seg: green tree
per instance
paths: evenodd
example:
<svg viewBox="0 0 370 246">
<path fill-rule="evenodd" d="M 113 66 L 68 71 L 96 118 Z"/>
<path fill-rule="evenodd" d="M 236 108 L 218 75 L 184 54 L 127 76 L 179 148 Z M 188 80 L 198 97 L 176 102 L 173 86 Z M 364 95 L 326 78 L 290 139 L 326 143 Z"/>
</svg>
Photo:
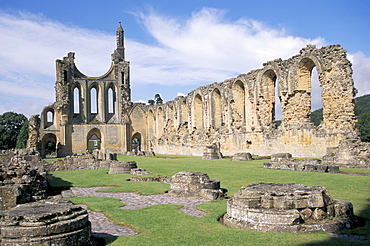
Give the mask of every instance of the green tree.
<svg viewBox="0 0 370 246">
<path fill-rule="evenodd" d="M 156 102 L 152 99 L 149 99 L 148 102 L 149 105 L 154 105 L 155 103 Z"/>
<path fill-rule="evenodd" d="M 357 124 L 356 125 L 358 129 L 360 132 L 360 136 L 361 140 L 366 142 L 370 142 L 370 111 L 367 112 L 360 115 L 359 115 Z"/>
<path fill-rule="evenodd" d="M 27 147 L 28 133 L 28 120 L 26 120 L 22 126 L 18 135 L 16 145 L 16 149 L 20 149 L 25 148 Z"/>
<path fill-rule="evenodd" d="M 323 109 L 321 108 L 316 110 L 311 113 L 311 122 L 314 123 L 315 126 L 318 126 L 321 122 L 323 119 Z"/>
<path fill-rule="evenodd" d="M 155 94 L 155 95 L 154 99 L 156 104 L 162 104 L 163 103 L 163 99 L 161 98 L 160 94 Z"/>
<path fill-rule="evenodd" d="M 19 114 L 12 112 L 7 112 L 1 115 L 0 116 L 0 149 L 11 149 L 16 147 L 17 139 L 17 137 L 22 127 L 22 126 L 27 119 L 23 114 Z"/>
<path fill-rule="evenodd" d="M 153 99 L 149 99 L 148 102 L 149 105 L 160 104 L 164 103 L 163 102 L 163 100 L 160 95 L 160 94 L 157 93 L 156 95 L 155 93 L 154 100 Z"/>
</svg>

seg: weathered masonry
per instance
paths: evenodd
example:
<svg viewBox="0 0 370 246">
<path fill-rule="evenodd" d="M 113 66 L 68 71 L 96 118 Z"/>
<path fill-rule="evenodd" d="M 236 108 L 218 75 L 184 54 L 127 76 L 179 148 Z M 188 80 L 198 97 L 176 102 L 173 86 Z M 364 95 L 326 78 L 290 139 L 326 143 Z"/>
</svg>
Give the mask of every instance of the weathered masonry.
<svg viewBox="0 0 370 246">
<path fill-rule="evenodd" d="M 291 153 L 296 157 L 323 157 L 328 147 L 336 147 L 343 138 L 359 138 L 355 128 L 354 99 L 355 91 L 352 75 L 351 63 L 346 59 L 346 51 L 338 45 L 325 46 L 319 49 L 312 45 L 303 48 L 300 53 L 286 60 L 278 59 L 264 63 L 263 67 L 221 82 L 198 87 L 186 96 L 180 96 L 164 104 L 150 105 L 131 102 L 130 93 L 129 62 L 125 60 L 124 35 L 120 24 L 117 30 L 117 47 L 112 56 L 112 65 L 108 72 L 100 77 L 89 77 L 79 72 L 74 62 L 74 53 L 70 53 L 62 60 L 57 60 L 56 83 L 56 103 L 43 108 L 40 119 L 33 117 L 30 131 L 29 147 L 38 148 L 43 156 L 55 150 L 59 157 L 88 150 L 97 150 L 101 153 L 115 152 L 122 154 L 135 148 L 165 154 L 202 155 L 205 146 L 216 145 L 224 155 L 232 155 L 238 152 L 248 152 L 259 155 L 270 155 L 276 153 Z M 315 126 L 310 122 L 311 104 L 311 72 L 316 68 L 320 85 L 322 89 L 323 120 L 319 126 Z M 280 100 L 282 119 L 280 127 L 275 124 L 275 97 Z"/>
</svg>

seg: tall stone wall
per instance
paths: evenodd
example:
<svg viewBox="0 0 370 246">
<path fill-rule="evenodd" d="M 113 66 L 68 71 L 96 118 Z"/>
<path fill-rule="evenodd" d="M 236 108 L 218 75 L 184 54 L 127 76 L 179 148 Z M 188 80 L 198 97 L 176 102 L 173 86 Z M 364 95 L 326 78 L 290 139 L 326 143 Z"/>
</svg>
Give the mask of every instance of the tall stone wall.
<svg viewBox="0 0 370 246">
<path fill-rule="evenodd" d="M 187 95 L 178 97 L 173 100 L 161 105 L 153 105 L 135 104 L 131 111 L 132 125 L 133 129 L 142 134 L 142 149 L 149 148 L 157 153 L 168 154 L 202 155 L 204 146 L 216 143 L 220 145 L 221 151 L 224 155 L 231 155 L 237 152 L 246 151 L 260 155 L 270 155 L 275 153 L 288 152 L 297 157 L 321 157 L 326 154 L 326 148 L 338 146 L 340 140 L 347 138 L 358 138 L 358 133 L 355 127 L 354 102 L 355 90 L 352 78 L 351 64 L 346 57 L 346 51 L 338 45 L 332 45 L 318 49 L 312 45 L 308 45 L 296 55 L 286 60 L 277 59 L 263 64 L 263 68 L 251 71 L 220 83 L 216 83 L 198 87 Z M 320 125 L 316 127 L 310 122 L 312 89 L 311 80 L 311 74 L 314 67 L 317 69 L 319 82 L 322 89 L 323 119 Z M 281 124 L 278 128 L 275 122 L 275 86 L 277 88 L 282 114 Z"/>
<path fill-rule="evenodd" d="M 90 77 L 83 74 L 77 69 L 73 51 L 68 56 L 56 61 L 56 101 L 42 110 L 40 117 L 34 116 L 30 121 L 28 146 L 38 150 L 43 157 L 55 145 L 55 155 L 61 157 L 93 150 L 98 150 L 103 153 L 113 152 L 122 154 L 133 149 L 156 152 L 160 154 L 203 155 L 204 147 L 216 144 L 223 155 L 232 155 L 239 152 L 247 152 L 259 155 L 268 155 L 287 152 L 296 157 L 323 157 L 328 147 L 336 147 L 343 138 L 355 139 L 359 137 L 355 125 L 354 102 L 355 90 L 353 81 L 351 64 L 346 57 L 346 51 L 338 45 L 332 45 L 320 48 L 310 45 L 302 49 L 300 53 L 286 60 L 278 59 L 264 63 L 263 67 L 224 81 L 198 87 L 186 96 L 180 96 L 164 104 L 150 105 L 131 102 L 130 76 L 130 63 L 126 61 L 122 26 L 119 24 L 116 34 L 117 46 L 112 55 L 111 68 L 101 77 Z M 312 91 L 311 75 L 314 68 L 317 70 L 323 108 L 323 120 L 317 128 L 310 122 Z M 281 107 L 282 117 L 280 126 L 276 125 L 277 104 Z"/>
</svg>

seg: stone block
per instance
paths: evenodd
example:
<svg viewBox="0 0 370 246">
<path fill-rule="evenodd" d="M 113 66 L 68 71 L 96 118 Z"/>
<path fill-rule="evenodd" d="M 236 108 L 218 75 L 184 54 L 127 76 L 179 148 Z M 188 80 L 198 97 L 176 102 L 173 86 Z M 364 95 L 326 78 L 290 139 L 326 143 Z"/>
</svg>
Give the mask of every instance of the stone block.
<svg viewBox="0 0 370 246">
<path fill-rule="evenodd" d="M 328 166 L 328 172 L 333 173 L 339 173 L 340 172 L 339 167 L 340 166 Z"/>
<path fill-rule="evenodd" d="M 9 209 L 16 206 L 17 204 L 17 199 L 18 193 L 15 189 L 18 187 L 6 185 L 8 186 L 0 186 L 0 211 Z"/>
<path fill-rule="evenodd" d="M 288 153 L 279 153 L 271 155 L 271 161 L 274 162 L 279 162 L 283 160 L 288 160 L 292 158 L 292 154 Z"/>
<path fill-rule="evenodd" d="M 108 173 L 110 174 L 125 173 L 130 173 L 131 169 L 137 168 L 136 162 L 134 161 L 115 161 L 111 163 L 110 168 Z"/>
<path fill-rule="evenodd" d="M 171 180 L 171 184 L 169 194 L 175 196 L 180 196 L 184 197 L 191 196 L 200 197 L 213 200 L 219 199 L 223 199 L 225 196 L 225 190 L 220 189 L 220 180 L 210 179 L 207 174 L 198 172 L 184 171 L 185 172 L 180 172 L 172 176 Z"/>
<path fill-rule="evenodd" d="M 246 153 L 242 152 L 244 153 L 238 153 L 234 154 L 231 160 L 234 161 L 246 161 L 253 160 L 252 155 L 250 153 Z"/>
<path fill-rule="evenodd" d="M 147 169 L 139 168 L 134 168 L 130 170 L 130 174 L 133 175 L 144 175 L 151 174 L 152 172 L 145 170 Z"/>
</svg>

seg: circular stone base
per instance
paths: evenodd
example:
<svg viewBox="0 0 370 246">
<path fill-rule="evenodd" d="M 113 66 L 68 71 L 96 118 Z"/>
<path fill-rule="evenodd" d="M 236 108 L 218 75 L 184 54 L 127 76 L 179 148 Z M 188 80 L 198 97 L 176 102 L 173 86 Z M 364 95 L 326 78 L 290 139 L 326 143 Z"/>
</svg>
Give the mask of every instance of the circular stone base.
<svg viewBox="0 0 370 246">
<path fill-rule="evenodd" d="M 11 209 L 0 213 L 0 221 L 1 245 L 86 245 L 90 242 L 91 230 L 90 222 L 88 220 L 88 215 L 86 210 L 65 200 L 60 201 L 56 200 L 44 200 L 20 205 Z"/>
<path fill-rule="evenodd" d="M 325 231 L 330 232 L 338 232 L 339 230 L 352 228 L 356 222 L 356 218 L 353 214 L 353 205 L 349 202 L 332 199 L 325 187 L 318 186 L 308 187 L 298 184 L 288 184 L 258 183 L 243 187 L 239 191 L 234 194 L 234 198 L 227 202 L 227 213 L 220 217 L 219 221 L 224 225 L 235 228 L 269 232 L 278 232 L 301 233 Z"/>
<path fill-rule="evenodd" d="M 239 220 L 229 217 L 227 213 L 226 213 L 219 218 L 219 222 L 224 225 L 230 227 L 239 229 L 243 229 L 257 231 L 269 232 L 286 233 L 304 233 L 325 232 L 329 232 L 333 233 L 345 229 L 349 229 L 354 227 L 354 220 L 350 218 L 346 218 L 338 220 L 334 220 L 325 222 L 309 224 L 288 225 L 284 225 L 261 223 L 250 223 L 245 221 Z"/>
</svg>

